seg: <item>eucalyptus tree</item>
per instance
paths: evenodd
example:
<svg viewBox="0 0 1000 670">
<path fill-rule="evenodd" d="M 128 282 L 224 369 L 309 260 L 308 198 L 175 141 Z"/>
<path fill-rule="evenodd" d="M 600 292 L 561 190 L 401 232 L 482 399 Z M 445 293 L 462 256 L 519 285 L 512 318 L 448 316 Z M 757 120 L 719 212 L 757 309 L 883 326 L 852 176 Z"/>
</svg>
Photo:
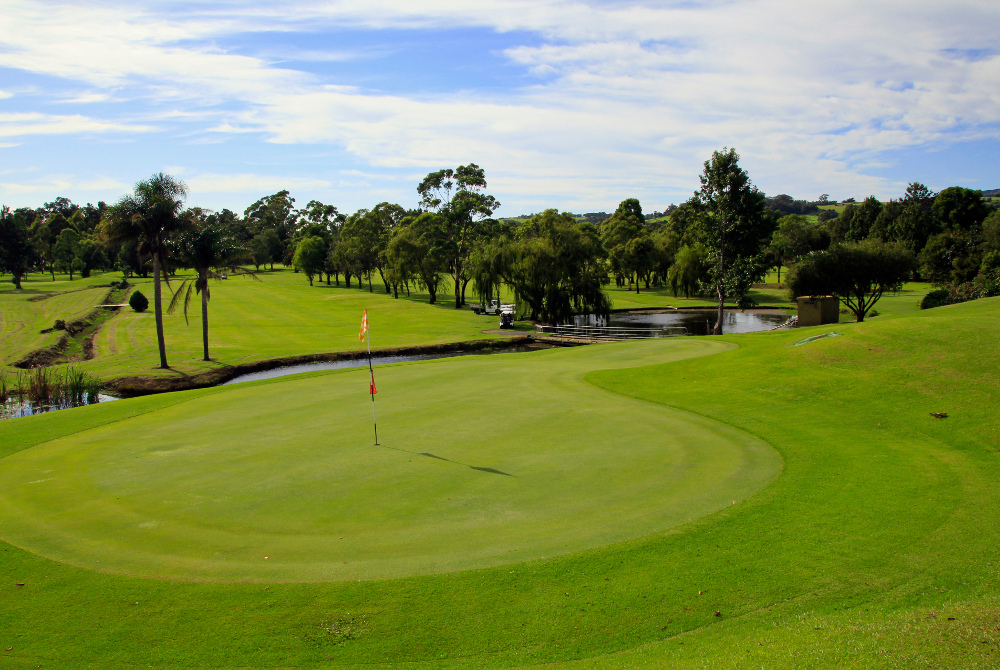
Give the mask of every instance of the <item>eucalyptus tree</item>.
<svg viewBox="0 0 1000 670">
<path fill-rule="evenodd" d="M 695 202 L 703 211 L 702 223 L 706 233 L 706 245 L 713 263 L 713 276 L 718 304 L 718 316 L 713 334 L 721 335 L 724 318 L 724 302 L 728 296 L 736 297 L 739 304 L 744 305 L 751 285 L 762 278 L 768 265 L 764 252 L 767 242 L 774 230 L 774 220 L 764 215 L 765 197 L 751 182 L 746 172 L 738 166 L 739 156 L 733 148 L 714 152 L 710 160 L 706 161 L 700 178 L 701 188 L 695 195 Z"/>
<path fill-rule="evenodd" d="M 102 224 L 102 234 L 105 240 L 119 243 L 138 242 L 141 252 L 152 257 L 154 280 L 154 309 L 158 347 L 161 368 L 168 368 L 164 340 L 161 296 L 161 271 L 170 236 L 189 225 L 180 216 L 187 190 L 183 182 L 161 172 L 135 185 L 133 194 L 125 196 L 108 210 Z"/>
<path fill-rule="evenodd" d="M 432 246 L 434 254 L 440 253 L 447 258 L 447 267 L 454 281 L 455 307 L 460 308 L 464 301 L 463 291 L 469 280 L 467 273 L 468 260 L 475 246 L 484 238 L 489 236 L 495 222 L 490 217 L 501 205 L 494 197 L 483 192 L 487 185 L 484 169 L 473 163 L 452 170 L 451 168 L 429 173 L 417 187 L 423 208 L 441 215 L 433 239 L 424 239 Z"/>
<path fill-rule="evenodd" d="M 301 270 L 307 277 L 311 287 L 313 284 L 314 277 L 322 273 L 328 250 L 328 246 L 325 240 L 318 236 L 309 236 L 299 240 L 294 253 L 293 264 L 296 270 Z"/>
<path fill-rule="evenodd" d="M 82 269 L 82 264 L 78 258 L 80 235 L 73 227 L 66 227 L 58 236 L 53 251 L 55 263 L 61 270 L 68 272 L 70 281 L 72 281 L 74 271 Z"/>
<path fill-rule="evenodd" d="M 638 199 L 630 198 L 620 203 L 613 215 L 600 224 L 601 240 L 608 254 L 612 273 L 616 278 L 616 283 L 621 287 L 626 277 L 631 287 L 636 263 L 634 258 L 635 244 L 629 249 L 629 244 L 635 240 L 648 234 L 645 225 L 645 219 Z M 636 288 L 638 293 L 638 278 L 636 278 Z"/>
<path fill-rule="evenodd" d="M 228 274 L 243 275 L 257 279 L 256 274 L 241 267 L 240 263 L 247 261 L 251 254 L 247 248 L 239 243 L 225 226 L 217 223 L 208 225 L 202 224 L 178 235 L 170 244 L 172 255 L 180 265 L 194 269 L 197 276 L 183 280 L 174 294 L 167 312 L 173 312 L 183 295 L 183 307 L 185 322 L 189 324 L 188 309 L 193 292 L 201 297 L 203 349 L 203 360 L 209 361 L 209 331 L 208 304 L 211 297 L 209 280 L 222 280 L 222 270 Z"/>
<path fill-rule="evenodd" d="M 277 259 L 287 266 L 290 265 L 295 248 L 295 235 L 298 225 L 299 213 L 294 207 L 295 199 L 291 197 L 288 190 L 282 190 L 274 194 L 263 197 L 244 210 L 244 217 L 251 232 L 255 235 L 268 230 L 274 230 L 282 244 L 281 252 Z"/>
<path fill-rule="evenodd" d="M 436 304 L 438 291 L 447 268 L 448 256 L 440 244 L 440 232 L 444 226 L 441 215 L 429 212 L 425 212 L 415 217 L 409 216 L 404 218 L 388 243 L 385 256 L 387 264 L 392 268 L 392 273 L 408 287 L 410 281 L 428 291 L 430 304 Z"/>
</svg>

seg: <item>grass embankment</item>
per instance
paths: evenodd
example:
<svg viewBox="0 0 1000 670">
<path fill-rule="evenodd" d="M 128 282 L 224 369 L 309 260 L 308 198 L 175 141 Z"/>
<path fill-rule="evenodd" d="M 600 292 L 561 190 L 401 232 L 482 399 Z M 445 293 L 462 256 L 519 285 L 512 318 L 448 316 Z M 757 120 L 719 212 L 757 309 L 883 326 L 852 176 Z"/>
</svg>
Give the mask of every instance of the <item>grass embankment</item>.
<svg viewBox="0 0 1000 670">
<path fill-rule="evenodd" d="M 570 668 L 692 667 L 844 668 L 997 667 L 1000 572 L 994 550 L 1000 540 L 1000 425 L 993 400 L 1000 392 L 995 333 L 1000 325 L 1000 300 L 991 299 L 857 324 L 721 338 L 740 347 L 711 356 L 638 367 L 621 367 L 656 360 L 691 340 L 624 343 L 530 354 L 533 380 L 504 379 L 503 371 L 521 358 L 497 357 L 402 366 L 380 372 L 387 399 L 396 380 L 419 381 L 428 413 L 410 419 L 423 422 L 435 456 L 529 476 L 531 459 L 505 464 L 500 453 L 560 453 L 547 467 L 570 468 L 597 453 L 571 431 L 603 398 L 611 412 L 589 436 L 606 450 L 646 432 L 642 424 L 679 407 L 756 435 L 780 451 L 785 469 L 776 481 L 745 501 L 671 529 L 564 555 L 497 567 L 379 581 L 290 584 L 191 583 L 116 576 L 69 566 L 0 544 L 0 644 L 7 664 L 49 667 L 312 667 L 380 664 L 386 667 L 505 667 L 557 663 Z M 358 398 L 325 403 L 306 419 L 324 436 L 338 420 L 350 431 L 367 411 L 363 372 L 270 382 L 239 391 L 218 389 L 143 398 L 0 424 L 4 478 L 26 462 L 62 451 L 61 469 L 74 465 L 97 475 L 74 490 L 90 488 L 95 504 L 125 494 L 124 512 L 140 504 L 192 520 L 223 504 L 236 511 L 242 503 L 222 496 L 269 495 L 268 483 L 288 472 L 309 448 L 272 435 L 274 472 L 240 482 L 224 471 L 251 467 L 238 459 L 228 463 L 198 436 L 223 444 L 202 421 L 180 440 L 187 408 L 195 418 L 226 410 L 231 393 L 275 399 L 329 393 L 348 381 L 363 386 Z M 475 476 L 501 487 L 509 478 L 414 454 L 411 475 L 369 500 L 343 499 L 335 487 L 319 512 L 312 497 L 299 511 L 282 502 L 281 513 L 307 518 L 346 504 L 364 515 L 381 508 L 383 497 L 414 497 L 449 467 L 449 478 Z M 112 422 L 132 415 L 137 425 L 160 418 L 183 452 L 155 454 L 135 440 L 136 465 L 125 466 L 122 447 L 89 452 L 83 442 L 118 433 Z M 182 450 L 200 451 L 211 467 L 193 480 L 185 498 L 177 482 L 160 499 L 142 482 L 172 476 L 151 470 L 152 459 L 190 458 Z M 565 504 L 589 515 L 588 498 L 607 495 L 599 481 L 573 488 Z M 267 510 L 247 502 L 247 517 L 228 522 L 274 533 Z M 484 522 L 505 514 L 496 490 L 480 489 Z M 568 398 L 557 411 L 529 394 L 532 382 Z M 57 536 L 65 513 L 53 507 L 46 525 L 34 525 L 37 538 Z M 449 394 L 448 379 L 469 393 L 468 378 L 482 380 L 473 403 Z M 46 495 L 23 492 L 53 474 L 41 472 L 9 496 L 40 500 Z M 590 366 L 617 369 L 586 376 L 600 391 L 579 386 L 579 372 Z M 477 533 L 466 529 L 445 540 L 460 552 Z M 622 474 L 643 484 L 648 476 L 623 457 Z M 791 348 L 801 338 L 831 330 L 844 335 Z M 457 450 L 464 443 L 483 445 L 486 463 Z M 612 468 L 606 475 L 609 492 L 625 490 Z M 290 416 L 284 431 L 301 435 L 302 417 Z M 491 393 L 494 378 L 515 386 L 502 396 Z M 493 450 L 477 431 L 490 431 L 505 448 Z M 409 455 L 373 451 L 372 458 L 407 460 Z M 85 533 L 71 551 L 88 552 L 92 547 Z M 518 430 L 536 421 L 553 423 L 551 429 Z M 637 397 L 627 406 L 607 391 Z M 559 472 L 549 469 L 550 486 L 559 486 Z M 135 526 L 133 544 L 150 529 Z M 328 447 L 305 436 L 317 453 Z"/>
<path fill-rule="evenodd" d="M 52 329 L 56 320 L 63 320 L 68 323 L 81 319 L 99 305 L 109 290 L 108 284 L 116 277 L 109 275 L 96 275 L 86 279 L 76 279 L 71 282 L 66 275 L 57 275 L 57 281 L 52 281 L 50 275 L 39 275 L 35 274 L 22 281 L 22 290 L 18 290 L 5 278 L 0 284 L 0 367 L 8 366 L 33 352 L 56 344 L 65 332 Z M 50 332 L 42 333 L 47 328 Z"/>
</svg>

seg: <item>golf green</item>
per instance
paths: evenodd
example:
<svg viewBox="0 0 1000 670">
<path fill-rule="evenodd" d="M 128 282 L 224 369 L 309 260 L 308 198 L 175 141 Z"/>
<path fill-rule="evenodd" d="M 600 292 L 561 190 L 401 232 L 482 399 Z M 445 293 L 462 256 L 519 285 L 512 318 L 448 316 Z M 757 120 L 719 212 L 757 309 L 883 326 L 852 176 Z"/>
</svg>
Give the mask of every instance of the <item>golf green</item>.
<svg viewBox="0 0 1000 670">
<path fill-rule="evenodd" d="M 33 446 L 0 461 L 0 538 L 56 561 L 105 572 L 186 580 L 292 582 L 355 580 L 444 572 L 538 559 L 605 545 L 669 528 L 740 501 L 775 479 L 782 467 L 779 455 L 762 440 L 713 420 L 602 390 L 582 381 L 589 371 L 656 364 L 726 351 L 733 344 L 688 338 L 662 341 L 454 359 L 381 367 L 377 372 L 380 446 L 374 446 L 366 369 L 322 373 L 190 393 L 190 399 Z"/>
</svg>

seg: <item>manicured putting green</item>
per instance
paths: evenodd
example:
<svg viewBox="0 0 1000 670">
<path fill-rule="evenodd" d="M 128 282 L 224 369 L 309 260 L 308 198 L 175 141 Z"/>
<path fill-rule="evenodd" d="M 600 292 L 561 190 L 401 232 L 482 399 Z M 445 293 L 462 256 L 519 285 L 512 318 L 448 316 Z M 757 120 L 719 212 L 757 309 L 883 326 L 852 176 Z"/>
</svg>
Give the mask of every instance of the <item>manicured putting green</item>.
<svg viewBox="0 0 1000 670">
<path fill-rule="evenodd" d="M 367 370 L 349 370 L 236 387 L 32 447 L 0 461 L 0 538 L 51 559 L 102 571 L 189 580 L 234 581 L 322 581 L 376 578 L 449 571 L 524 561 L 604 545 L 675 526 L 746 498 L 776 477 L 782 465 L 778 454 L 757 438 L 712 420 L 603 391 L 582 380 L 590 370 L 646 365 L 724 351 L 730 344 L 688 338 L 651 343 L 628 343 L 523 354 L 472 357 L 384 367 L 377 372 L 380 447 L 373 446 Z"/>
</svg>

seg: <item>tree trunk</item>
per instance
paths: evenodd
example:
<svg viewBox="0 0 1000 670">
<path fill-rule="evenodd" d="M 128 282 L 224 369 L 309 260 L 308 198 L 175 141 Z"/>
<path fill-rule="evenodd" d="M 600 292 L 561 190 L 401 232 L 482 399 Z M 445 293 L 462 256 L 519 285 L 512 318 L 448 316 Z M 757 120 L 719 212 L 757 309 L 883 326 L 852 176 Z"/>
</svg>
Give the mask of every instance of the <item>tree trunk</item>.
<svg viewBox="0 0 1000 670">
<path fill-rule="evenodd" d="M 638 274 L 639 273 L 636 273 L 635 280 L 635 289 L 637 294 L 641 293 L 640 292 L 640 278 Z M 631 277 L 630 280 L 631 282 Z"/>
<path fill-rule="evenodd" d="M 469 279 L 465 279 L 462 284 L 461 299 L 461 303 L 463 306 L 467 304 L 466 301 L 466 290 L 467 286 L 470 281 Z"/>
<path fill-rule="evenodd" d="M 777 282 L 780 286 L 781 282 L 781 268 L 782 266 L 780 262 L 777 267 Z"/>
<path fill-rule="evenodd" d="M 153 257 L 154 283 L 154 311 L 160 362 L 160 368 L 165 370 L 169 368 L 166 358 L 161 299 L 160 273 L 161 269 L 159 252 L 154 252 Z"/>
<path fill-rule="evenodd" d="M 725 298 L 724 273 L 724 245 L 720 245 L 719 277 L 717 287 L 718 302 L 717 317 L 717 321 L 713 330 L 713 335 L 723 335 L 724 303 Z"/>
<path fill-rule="evenodd" d="M 346 285 L 347 288 L 351 288 L 351 274 L 347 272 L 344 273 Z"/>
<path fill-rule="evenodd" d="M 394 283 L 393 286 L 393 290 L 394 298 L 398 300 L 398 284 Z"/>
<path fill-rule="evenodd" d="M 16 273 L 12 273 L 12 283 L 14 284 L 15 288 L 19 290 L 22 289 L 21 283 L 21 279 L 20 275 Z"/>
<path fill-rule="evenodd" d="M 371 272 L 368 272 L 367 277 L 368 284 L 370 293 L 373 293 L 371 277 Z"/>
<path fill-rule="evenodd" d="M 310 286 L 313 286 L 313 275 L 308 275 L 309 283 L 310 281 Z"/>
<path fill-rule="evenodd" d="M 204 361 L 209 361 L 209 343 L 208 334 L 209 330 L 208 319 L 208 297 L 207 290 L 203 288 L 201 292 L 202 306 L 202 325 Z"/>
</svg>

